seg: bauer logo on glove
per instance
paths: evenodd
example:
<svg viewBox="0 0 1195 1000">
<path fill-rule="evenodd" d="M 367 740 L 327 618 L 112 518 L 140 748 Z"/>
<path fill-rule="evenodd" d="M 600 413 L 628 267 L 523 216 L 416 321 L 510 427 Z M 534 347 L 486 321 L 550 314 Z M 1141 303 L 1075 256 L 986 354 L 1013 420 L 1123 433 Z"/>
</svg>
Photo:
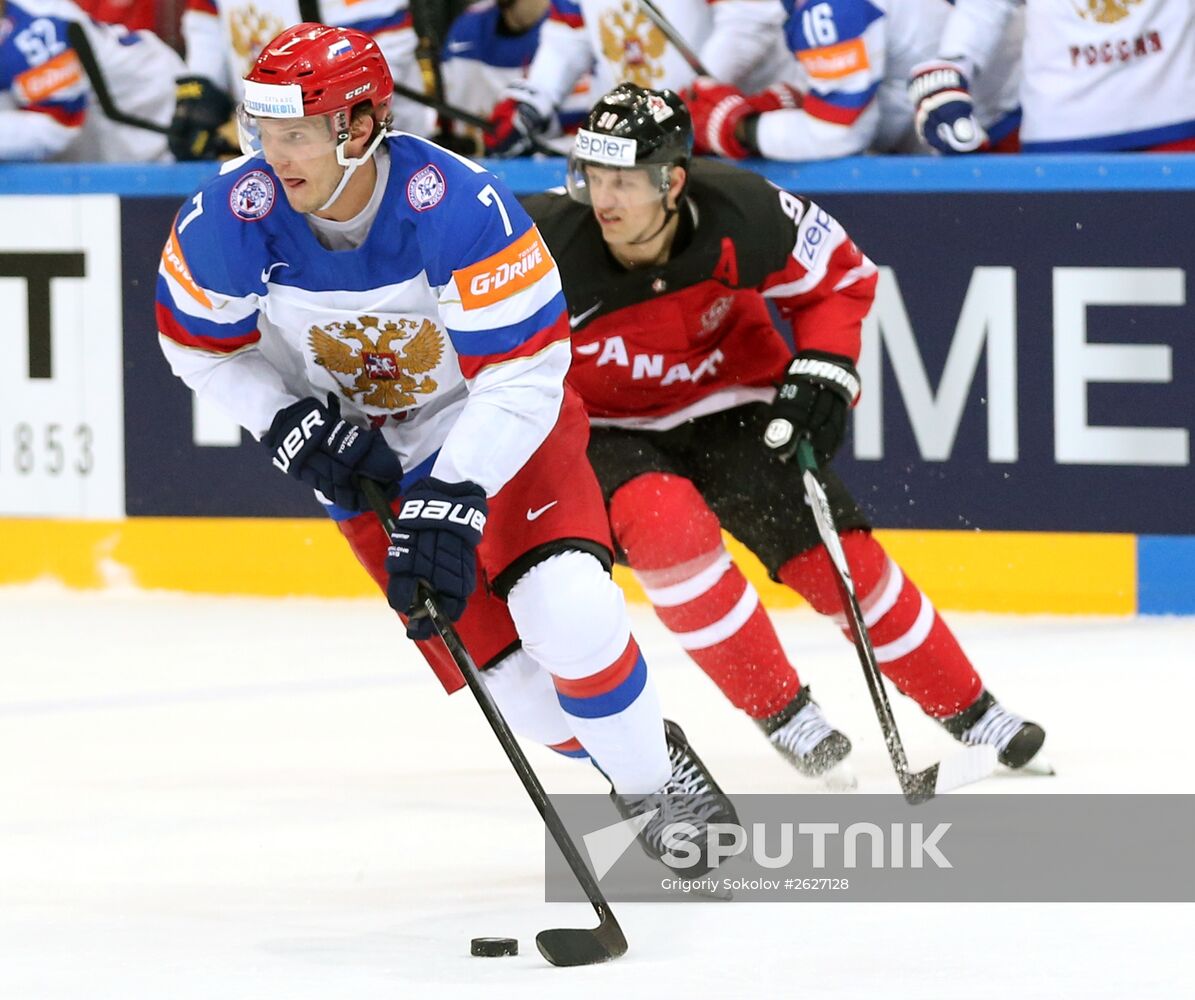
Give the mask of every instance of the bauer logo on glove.
<svg viewBox="0 0 1195 1000">
<path fill-rule="evenodd" d="M 276 448 L 273 464 L 284 473 L 289 473 L 292 460 L 302 452 L 304 444 L 312 438 L 314 428 L 325 426 L 323 408 L 316 403 L 315 407 L 301 417 L 296 425 L 290 427 L 282 441 Z"/>
<path fill-rule="evenodd" d="M 486 521 L 486 515 L 484 511 L 470 504 L 453 503 L 447 500 L 439 499 L 426 500 L 418 499 L 408 499 L 403 504 L 398 516 L 400 520 L 424 519 L 430 521 L 444 520 L 472 528 L 479 533 L 483 532 Z"/>
</svg>

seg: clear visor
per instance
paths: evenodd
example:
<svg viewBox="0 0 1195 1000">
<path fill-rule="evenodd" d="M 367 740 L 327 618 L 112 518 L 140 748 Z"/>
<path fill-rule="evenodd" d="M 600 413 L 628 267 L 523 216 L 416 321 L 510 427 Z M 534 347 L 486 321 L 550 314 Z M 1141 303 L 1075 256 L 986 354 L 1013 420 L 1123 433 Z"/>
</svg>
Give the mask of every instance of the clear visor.
<svg viewBox="0 0 1195 1000">
<path fill-rule="evenodd" d="M 616 208 L 641 206 L 662 200 L 668 191 L 671 167 L 666 164 L 656 164 L 633 167 L 616 167 L 600 165 L 579 158 L 574 154 L 569 157 L 566 182 L 568 193 L 574 200 L 584 204 Z"/>
<path fill-rule="evenodd" d="M 242 105 L 237 108 L 237 121 L 241 147 L 244 153 L 252 155 L 262 154 L 270 162 L 288 162 L 308 160 L 325 156 L 336 150 L 339 138 L 330 114 L 285 118 L 260 117 L 250 114 Z"/>
</svg>

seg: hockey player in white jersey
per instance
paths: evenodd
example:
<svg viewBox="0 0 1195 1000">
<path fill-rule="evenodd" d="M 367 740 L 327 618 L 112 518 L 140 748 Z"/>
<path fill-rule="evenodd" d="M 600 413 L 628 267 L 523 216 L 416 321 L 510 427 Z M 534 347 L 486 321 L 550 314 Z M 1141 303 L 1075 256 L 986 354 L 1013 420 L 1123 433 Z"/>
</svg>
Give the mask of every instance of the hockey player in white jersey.
<svg viewBox="0 0 1195 1000">
<path fill-rule="evenodd" d="M 234 106 L 242 99 L 242 80 L 266 42 L 285 28 L 303 21 L 298 0 L 186 0 L 181 25 L 185 46 L 186 68 L 177 81 L 177 107 L 172 124 L 171 149 L 178 160 L 213 159 L 237 150 L 229 137 L 235 133 L 229 122 Z M 412 89 L 423 90 L 415 54 L 417 41 L 407 0 L 316 0 L 321 22 L 364 31 L 375 39 L 388 62 L 393 77 Z M 397 98 L 393 104 L 396 128 L 427 136 L 434 130 L 434 113 L 422 105 Z"/>
<path fill-rule="evenodd" d="M 488 120 L 511 87 L 521 85 L 539 47 L 541 33 L 550 5 L 550 0 L 478 0 L 453 20 L 443 45 L 441 70 L 445 99 L 450 105 Z M 557 117 L 563 136 L 544 138 L 544 145 L 567 155 L 576 128 L 587 115 L 592 101 L 587 73 L 558 109 Z M 483 150 L 483 130 L 465 126 L 458 122 L 453 125 L 454 135 L 468 135 L 477 151 Z"/>
<path fill-rule="evenodd" d="M 591 757 L 613 785 L 615 802 L 627 816 L 656 810 L 640 833 L 646 847 L 662 855 L 661 835 L 677 805 L 705 818 L 693 829 L 704 845 L 704 821 L 734 821 L 732 808 L 673 723 L 665 727 L 643 657 L 632 635 L 621 593 L 609 574 L 612 549 L 602 496 L 585 454 L 589 426 L 579 399 L 563 385 L 570 359 L 569 327 L 558 270 L 535 225 L 501 181 L 478 165 L 418 137 L 389 131 L 392 78 L 375 43 L 358 31 L 304 23 L 268 43 L 247 76 L 238 120 L 250 155 L 230 163 L 180 210 L 161 259 L 157 311 L 162 346 L 175 373 L 261 440 L 276 469 L 311 486 L 449 691 L 463 686 L 462 677 L 427 619 L 419 616 L 421 590 L 428 587 L 483 670 L 487 684 L 514 731 L 573 757 Z M 389 537 L 359 491 L 358 475 L 389 485 L 397 527 Z"/>
<path fill-rule="evenodd" d="M 784 31 L 792 55 L 780 77 L 768 89 L 753 95 L 719 81 L 699 79 L 684 95 L 693 116 L 697 151 L 735 158 L 753 156 L 790 161 L 816 160 L 866 153 L 927 153 L 914 124 L 914 106 L 906 89 L 910 72 L 934 57 L 949 10 L 948 0 L 784 0 L 789 14 Z M 979 88 L 975 94 L 976 148 L 1014 142 L 1019 119 L 1015 63 L 1020 54 L 1012 37 L 996 55 L 1006 61 L 997 86 Z M 998 80 L 994 73 L 983 82 Z"/>
<path fill-rule="evenodd" d="M 167 127 L 171 119 L 174 97 L 173 80 L 183 65 L 176 53 L 152 33 L 96 23 L 68 0 L 0 0 L 0 160 L 59 160 L 107 162 L 150 161 L 168 158 L 165 136 L 160 133 L 110 121 L 99 106 L 78 57 L 67 39 L 67 25 L 77 23 L 83 28 L 115 104 L 123 112 Z"/>
<path fill-rule="evenodd" d="M 551 12 L 541 31 L 541 44 L 525 80 L 514 83 L 494 111 L 494 133 L 486 138 L 487 152 L 496 155 L 522 155 L 534 151 L 536 139 L 554 132 L 554 116 L 581 76 L 593 68 L 593 90 L 601 93 L 624 81 L 647 87 L 681 90 L 697 76 L 696 71 L 635 0 L 553 0 Z M 785 15 L 780 0 L 657 0 L 656 5 L 710 75 L 753 91 L 775 78 L 788 59 L 781 30 Z"/>
<path fill-rule="evenodd" d="M 910 82 L 927 133 L 941 130 L 946 135 L 960 104 L 967 102 L 968 80 L 974 87 L 1002 73 L 997 46 L 1006 43 L 1023 5 L 1024 22 L 1021 145 L 1025 152 L 1172 151 L 1195 150 L 1195 21 L 1190 0 L 994 0 L 957 0 L 943 33 L 935 79 L 917 71 Z"/>
<path fill-rule="evenodd" d="M 503 4 L 492 0 L 484 0 L 469 6 L 452 22 L 444 42 L 441 68 L 446 100 L 454 106 L 487 119 L 506 87 L 524 76 L 534 57 L 539 41 L 541 26 L 549 7 L 549 0 L 512 0 Z"/>
</svg>

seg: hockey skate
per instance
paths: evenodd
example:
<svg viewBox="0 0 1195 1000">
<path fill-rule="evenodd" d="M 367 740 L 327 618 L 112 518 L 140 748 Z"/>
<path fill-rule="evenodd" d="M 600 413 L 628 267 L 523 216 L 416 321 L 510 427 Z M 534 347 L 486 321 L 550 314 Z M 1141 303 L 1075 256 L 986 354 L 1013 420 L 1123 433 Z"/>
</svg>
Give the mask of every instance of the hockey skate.
<svg viewBox="0 0 1195 1000">
<path fill-rule="evenodd" d="M 611 796 L 621 816 L 627 820 L 655 811 L 639 831 L 638 838 L 643 849 L 651 856 L 685 877 L 695 878 L 708 873 L 714 866 L 709 859 L 706 831 L 711 823 L 737 824 L 738 816 L 732 804 L 689 745 L 680 726 L 669 720 L 664 722 L 672 773 L 665 785 L 656 792 L 641 796 L 621 796 L 611 791 Z M 664 842 L 667 833 L 672 844 L 691 843 L 699 849 L 700 859 L 694 863 L 688 863 L 689 852 L 682 847 L 674 856 L 687 862 L 683 867 L 670 865 L 665 856 L 670 854 L 670 846 Z M 680 830 L 668 830 L 674 824 L 689 824 L 696 832 L 686 837 Z"/>
<path fill-rule="evenodd" d="M 821 780 L 829 790 L 844 791 L 853 789 L 858 782 L 845 759 L 852 749 L 850 741 L 843 733 L 830 726 L 817 703 L 812 700 L 808 685 L 801 687 L 796 697 L 777 713 L 756 721 L 777 751 L 803 775 Z"/>
<path fill-rule="evenodd" d="M 1007 710 L 985 689 L 973 705 L 958 714 L 942 720 L 942 724 L 955 738 L 968 745 L 986 744 L 996 748 L 999 762 L 1009 768 L 1029 770 L 1052 774 L 1054 770 L 1042 760 L 1035 759 L 1045 739 L 1045 731 L 1040 725 L 1023 719 Z"/>
</svg>

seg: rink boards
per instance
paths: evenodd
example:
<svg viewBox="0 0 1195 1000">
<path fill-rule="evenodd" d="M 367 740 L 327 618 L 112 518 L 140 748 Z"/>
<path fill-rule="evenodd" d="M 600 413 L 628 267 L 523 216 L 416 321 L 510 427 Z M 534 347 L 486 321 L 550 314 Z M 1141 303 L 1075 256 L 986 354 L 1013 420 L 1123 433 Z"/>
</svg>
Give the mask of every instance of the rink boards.
<svg viewBox="0 0 1195 1000">
<path fill-rule="evenodd" d="M 984 157 L 953 162 L 916 158 L 860 159 L 800 167 L 771 164 L 760 169 L 779 184 L 811 196 L 835 216 L 882 270 L 877 302 L 866 324 L 860 369 L 866 386 L 838 467 L 905 568 L 945 607 L 1026 612 L 1195 613 L 1195 485 L 1189 442 L 1195 409 L 1195 307 L 1188 292 L 1193 257 L 1182 220 L 1195 216 L 1195 164 L 1190 157 Z M 212 171 L 211 166 L 82 167 L 0 166 L 0 309 L 6 331 L 0 390 L 0 585 L 51 576 L 82 588 L 116 583 L 220 593 L 367 595 L 372 586 L 304 490 L 270 470 L 259 445 L 194 399 L 170 374 L 157 346 L 152 303 L 158 253 L 175 210 Z M 528 193 L 562 181 L 556 163 L 497 164 L 511 188 Z M 771 604 L 795 603 L 753 564 L 753 578 Z"/>
</svg>

